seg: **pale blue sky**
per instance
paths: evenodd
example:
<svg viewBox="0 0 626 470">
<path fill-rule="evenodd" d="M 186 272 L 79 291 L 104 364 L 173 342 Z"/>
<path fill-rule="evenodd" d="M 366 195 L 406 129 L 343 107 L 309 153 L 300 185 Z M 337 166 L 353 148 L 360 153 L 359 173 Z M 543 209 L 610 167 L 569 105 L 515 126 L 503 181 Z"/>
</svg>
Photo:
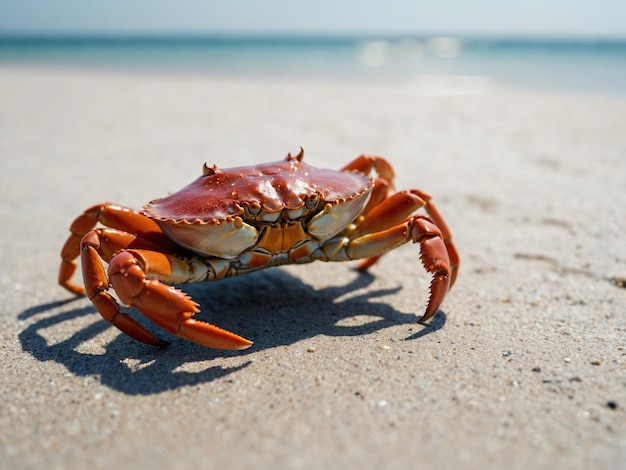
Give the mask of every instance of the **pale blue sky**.
<svg viewBox="0 0 626 470">
<path fill-rule="evenodd" d="M 25 33 L 68 33 L 179 34 L 334 34 L 462 34 L 618 37 L 626 37 L 626 0 L 389 0 L 379 1 L 357 0 L 317 0 L 309 2 L 290 0 L 117 0 L 98 1 L 77 0 L 0 0 L 0 34 Z"/>
</svg>

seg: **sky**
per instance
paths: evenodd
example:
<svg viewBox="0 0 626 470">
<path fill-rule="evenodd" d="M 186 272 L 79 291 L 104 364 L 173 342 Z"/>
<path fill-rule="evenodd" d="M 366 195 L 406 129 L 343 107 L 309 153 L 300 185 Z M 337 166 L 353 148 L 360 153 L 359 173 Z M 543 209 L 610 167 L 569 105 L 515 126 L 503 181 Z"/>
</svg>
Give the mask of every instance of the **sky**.
<svg viewBox="0 0 626 470">
<path fill-rule="evenodd" d="M 620 0 L 351 0 L 318 0 L 312 1 L 280 0 L 0 0 L 0 34 L 56 34 L 157 34 L 308 35 L 390 35 L 407 34 L 420 35 L 437 34 L 564 37 L 626 37 L 626 0 Z"/>
</svg>

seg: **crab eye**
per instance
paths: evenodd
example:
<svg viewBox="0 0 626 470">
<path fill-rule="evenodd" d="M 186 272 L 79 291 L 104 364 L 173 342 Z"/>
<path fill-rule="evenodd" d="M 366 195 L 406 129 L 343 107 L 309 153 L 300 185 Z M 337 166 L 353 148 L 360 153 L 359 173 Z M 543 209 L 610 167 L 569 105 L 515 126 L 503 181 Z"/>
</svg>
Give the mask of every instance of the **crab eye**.
<svg viewBox="0 0 626 470">
<path fill-rule="evenodd" d="M 318 194 L 313 193 L 315 194 L 306 195 L 302 195 L 301 197 L 305 202 L 306 207 L 310 209 L 316 205 L 319 199 L 319 198 Z"/>
<path fill-rule="evenodd" d="M 208 167 L 208 166 L 205 161 L 203 168 L 203 175 L 208 176 L 210 176 L 215 174 L 217 170 L 217 168 L 214 164 L 213 167 Z"/>
<path fill-rule="evenodd" d="M 247 204 L 246 208 L 250 214 L 254 216 L 259 214 L 261 210 L 261 204 L 257 201 L 251 201 L 251 202 Z"/>
</svg>

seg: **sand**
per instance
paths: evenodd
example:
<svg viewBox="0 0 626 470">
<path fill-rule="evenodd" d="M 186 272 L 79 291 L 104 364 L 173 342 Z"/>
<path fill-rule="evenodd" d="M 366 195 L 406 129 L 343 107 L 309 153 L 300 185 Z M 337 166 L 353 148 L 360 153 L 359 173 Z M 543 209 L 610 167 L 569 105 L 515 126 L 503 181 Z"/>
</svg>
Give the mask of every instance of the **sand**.
<svg viewBox="0 0 626 470">
<path fill-rule="evenodd" d="M 12 468 L 262 468 L 582 468 L 618 469 L 626 466 L 626 291 L 617 280 L 626 276 L 626 98 L 554 94 L 486 87 L 461 93 L 430 93 L 419 87 L 354 86 L 310 81 L 268 81 L 7 67 L 0 68 L 1 239 L 0 344 L 0 468 Z M 202 305 L 201 317 L 255 341 L 245 353 L 213 351 L 176 338 L 164 349 L 139 344 L 105 323 L 85 298 L 75 298 L 56 284 L 60 250 L 72 219 L 90 205 L 107 200 L 134 207 L 178 189 L 199 175 L 203 162 L 225 167 L 280 159 L 301 147 L 309 164 L 338 168 L 361 153 L 383 154 L 396 166 L 398 188 L 418 188 L 431 193 L 452 230 L 463 262 L 458 281 L 428 328 L 414 323 L 426 303 L 429 278 L 419 264 L 417 246 L 405 246 L 387 255 L 364 276 L 354 271 L 354 263 L 320 263 L 276 269 L 186 289 Z"/>
</svg>

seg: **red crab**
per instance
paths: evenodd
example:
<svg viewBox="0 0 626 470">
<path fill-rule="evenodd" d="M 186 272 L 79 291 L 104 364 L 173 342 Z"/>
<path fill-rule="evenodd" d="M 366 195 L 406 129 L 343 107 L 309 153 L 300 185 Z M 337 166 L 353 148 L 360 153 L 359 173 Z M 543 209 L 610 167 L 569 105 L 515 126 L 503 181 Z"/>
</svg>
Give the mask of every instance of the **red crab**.
<svg viewBox="0 0 626 470">
<path fill-rule="evenodd" d="M 153 345 L 166 345 L 123 311 L 108 290 L 111 286 L 125 305 L 134 306 L 153 322 L 170 333 L 211 348 L 226 349 L 245 349 L 252 344 L 249 340 L 192 317 L 199 311 L 197 303 L 170 285 L 215 280 L 284 264 L 363 259 L 358 268 L 365 271 L 386 252 L 410 241 L 420 244 L 420 258 L 426 270 L 433 275 L 427 307 L 421 320 L 427 320 L 435 314 L 456 277 L 459 259 L 448 228 L 428 195 L 417 189 L 393 193 L 393 169 L 384 158 L 373 156 L 360 156 L 339 171 L 314 168 L 304 163 L 302 149 L 297 156 L 288 155 L 284 161 L 224 170 L 204 165 L 203 175 L 181 190 L 167 197 L 149 202 L 141 212 L 107 202 L 89 208 L 71 224 L 71 233 L 62 250 L 59 283 L 74 294 L 86 293 L 104 319 L 135 339 Z M 80 254 L 85 289 L 71 281 Z M 423 207 L 429 216 L 413 214 Z M 106 271 L 102 261 L 109 263 Z"/>
</svg>

